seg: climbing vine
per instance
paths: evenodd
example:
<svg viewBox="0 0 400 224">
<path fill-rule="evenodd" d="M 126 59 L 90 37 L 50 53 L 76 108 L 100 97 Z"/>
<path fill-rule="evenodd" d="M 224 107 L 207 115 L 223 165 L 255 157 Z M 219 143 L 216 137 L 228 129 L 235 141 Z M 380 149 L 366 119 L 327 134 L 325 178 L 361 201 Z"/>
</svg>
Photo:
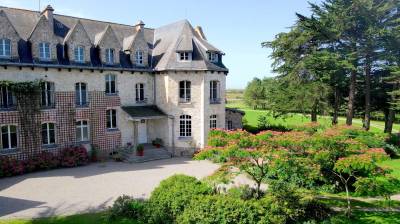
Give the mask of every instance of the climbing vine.
<svg viewBox="0 0 400 224">
<path fill-rule="evenodd" d="M 42 81 L 38 80 L 33 81 L 16 82 L 8 81 L 0 81 L 0 86 L 7 86 L 12 93 L 16 100 L 16 105 L 18 112 L 18 116 L 20 125 L 19 134 L 24 140 L 24 147 L 33 150 L 39 150 L 41 143 L 37 140 L 40 139 L 40 131 L 41 119 L 40 115 L 41 99 L 41 85 Z"/>
</svg>

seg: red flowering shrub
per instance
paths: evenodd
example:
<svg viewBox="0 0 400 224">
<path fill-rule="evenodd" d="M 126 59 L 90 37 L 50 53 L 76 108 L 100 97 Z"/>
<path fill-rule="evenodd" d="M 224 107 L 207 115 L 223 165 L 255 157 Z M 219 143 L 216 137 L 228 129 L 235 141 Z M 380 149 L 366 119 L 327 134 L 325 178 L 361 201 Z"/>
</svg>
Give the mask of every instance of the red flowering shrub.
<svg viewBox="0 0 400 224">
<path fill-rule="evenodd" d="M 89 162 L 89 157 L 86 148 L 85 148 L 81 146 L 79 147 L 74 147 L 66 148 L 62 150 L 60 158 L 61 158 L 61 166 L 64 167 L 73 167 L 85 165 Z"/>
<path fill-rule="evenodd" d="M 24 170 L 23 162 L 15 159 L 4 157 L 0 157 L 0 177 L 6 177 L 23 174 Z"/>
<path fill-rule="evenodd" d="M 40 154 L 36 156 L 32 159 L 34 164 L 35 164 L 35 170 L 44 170 L 53 169 L 59 166 L 60 162 L 59 158 L 52 153 L 50 152 L 41 152 Z"/>
</svg>

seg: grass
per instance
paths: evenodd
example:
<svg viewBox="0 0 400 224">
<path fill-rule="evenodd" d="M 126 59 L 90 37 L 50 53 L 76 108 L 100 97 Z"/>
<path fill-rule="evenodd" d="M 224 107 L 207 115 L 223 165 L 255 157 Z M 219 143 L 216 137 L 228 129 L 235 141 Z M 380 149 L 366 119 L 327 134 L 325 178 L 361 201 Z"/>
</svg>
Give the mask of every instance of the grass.
<svg viewBox="0 0 400 224">
<path fill-rule="evenodd" d="M 353 213 L 353 217 L 350 219 L 343 215 L 338 216 L 331 220 L 331 224 L 391 224 L 400 223 L 400 213 L 392 212 L 370 212 L 358 211 L 354 211 Z"/>
<path fill-rule="evenodd" d="M 288 127 L 295 125 L 299 125 L 310 122 L 310 116 L 301 114 L 289 114 L 284 117 L 274 118 L 268 111 L 264 110 L 255 110 L 246 106 L 242 100 L 228 100 L 228 104 L 225 106 L 232 108 L 237 108 L 242 110 L 246 113 L 244 118 L 248 121 L 249 126 L 257 127 L 258 121 L 258 116 L 267 116 L 267 119 L 271 125 L 282 125 Z M 376 132 L 382 132 L 384 128 L 384 121 L 371 121 L 371 131 Z M 331 117 L 327 116 L 318 116 L 318 122 L 324 125 L 331 126 Z M 362 127 L 362 120 L 358 118 L 353 118 L 353 125 L 357 127 Z M 400 124 L 393 124 L 393 132 L 400 132 Z M 346 119 L 345 117 L 339 117 L 339 124 L 344 124 Z"/>
<path fill-rule="evenodd" d="M 399 179 L 400 179 L 400 159 L 393 159 L 391 160 L 387 160 L 380 163 L 380 165 L 390 168 L 392 170 L 391 174 L 395 177 Z"/>
<path fill-rule="evenodd" d="M 127 219 L 110 222 L 105 219 L 104 218 L 104 214 L 102 213 L 89 213 L 87 214 L 82 214 L 67 216 L 59 216 L 47 218 L 33 219 L 30 220 L 24 219 L 0 220 L 0 224 L 137 224 L 139 223 L 133 220 L 127 220 Z"/>
</svg>

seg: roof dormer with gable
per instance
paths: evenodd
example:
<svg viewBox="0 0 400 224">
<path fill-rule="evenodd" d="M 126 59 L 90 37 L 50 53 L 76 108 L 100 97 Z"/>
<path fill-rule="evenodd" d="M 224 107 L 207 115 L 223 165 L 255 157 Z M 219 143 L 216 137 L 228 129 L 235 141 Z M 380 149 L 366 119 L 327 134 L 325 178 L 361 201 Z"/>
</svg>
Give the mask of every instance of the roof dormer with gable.
<svg viewBox="0 0 400 224">
<path fill-rule="evenodd" d="M 0 10 L 0 28 L 1 26 L 0 33 L 0 41 L 3 40 L 7 40 L 10 42 L 11 48 L 10 57 L 0 57 L 0 59 L 5 60 L 3 59 L 14 61 L 18 60 L 18 43 L 20 39 L 19 35 L 12 24 L 7 16 L 7 14 L 2 10 Z"/>
<path fill-rule="evenodd" d="M 64 40 L 64 44 L 66 47 L 69 61 L 75 63 L 82 64 L 82 62 L 76 61 L 75 58 L 75 51 L 77 47 L 83 47 L 84 55 L 84 60 L 83 64 L 87 64 L 91 62 L 90 51 L 93 46 L 87 33 L 80 20 L 78 20 L 72 29 L 69 31 Z"/>
<path fill-rule="evenodd" d="M 95 45 L 99 50 L 99 56 L 102 64 L 105 65 L 116 66 L 120 64 L 120 61 L 121 45 L 111 25 L 107 25 L 103 31 L 95 35 Z M 112 64 L 107 63 L 106 56 L 106 50 L 108 49 L 113 49 L 114 51 L 114 63 Z"/>
<path fill-rule="evenodd" d="M 148 44 L 145 38 L 144 29 L 144 25 L 143 21 L 138 21 L 134 28 L 135 32 L 134 34 L 126 38 L 124 38 L 124 52 L 128 53 L 129 55 L 130 60 L 133 66 L 138 67 L 148 67 L 149 63 L 149 57 L 150 53 Z M 141 59 L 137 57 L 138 53 L 142 56 L 142 61 L 137 61 Z"/>
</svg>

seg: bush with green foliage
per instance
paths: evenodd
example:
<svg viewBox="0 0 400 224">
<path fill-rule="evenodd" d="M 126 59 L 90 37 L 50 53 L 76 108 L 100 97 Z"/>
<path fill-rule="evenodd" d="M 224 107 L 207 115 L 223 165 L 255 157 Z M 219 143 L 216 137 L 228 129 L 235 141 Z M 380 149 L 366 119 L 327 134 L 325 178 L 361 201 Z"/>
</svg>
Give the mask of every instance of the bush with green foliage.
<svg viewBox="0 0 400 224">
<path fill-rule="evenodd" d="M 201 197 L 196 200 L 192 200 L 186 207 L 182 214 L 178 216 L 177 223 L 183 224 L 200 223 L 211 223 L 238 224 L 248 224 L 259 223 L 259 222 L 265 214 L 261 207 L 259 206 L 258 202 L 254 200 L 246 201 L 236 198 L 218 195 L 212 196 L 205 196 Z"/>
<path fill-rule="evenodd" d="M 196 178 L 183 175 L 174 175 L 162 181 L 158 187 L 153 191 L 149 200 L 150 205 L 152 209 L 151 213 L 150 221 L 153 223 L 172 223 L 176 218 L 185 208 L 192 200 L 197 200 L 200 196 L 209 195 L 212 193 L 212 188 L 196 179 Z"/>
<path fill-rule="evenodd" d="M 112 206 L 107 210 L 106 215 L 107 219 L 110 221 L 118 220 L 124 218 L 126 218 L 136 220 L 140 220 L 145 219 L 147 202 L 146 202 L 142 200 L 138 200 L 126 195 L 124 195 L 117 198 Z"/>
</svg>

